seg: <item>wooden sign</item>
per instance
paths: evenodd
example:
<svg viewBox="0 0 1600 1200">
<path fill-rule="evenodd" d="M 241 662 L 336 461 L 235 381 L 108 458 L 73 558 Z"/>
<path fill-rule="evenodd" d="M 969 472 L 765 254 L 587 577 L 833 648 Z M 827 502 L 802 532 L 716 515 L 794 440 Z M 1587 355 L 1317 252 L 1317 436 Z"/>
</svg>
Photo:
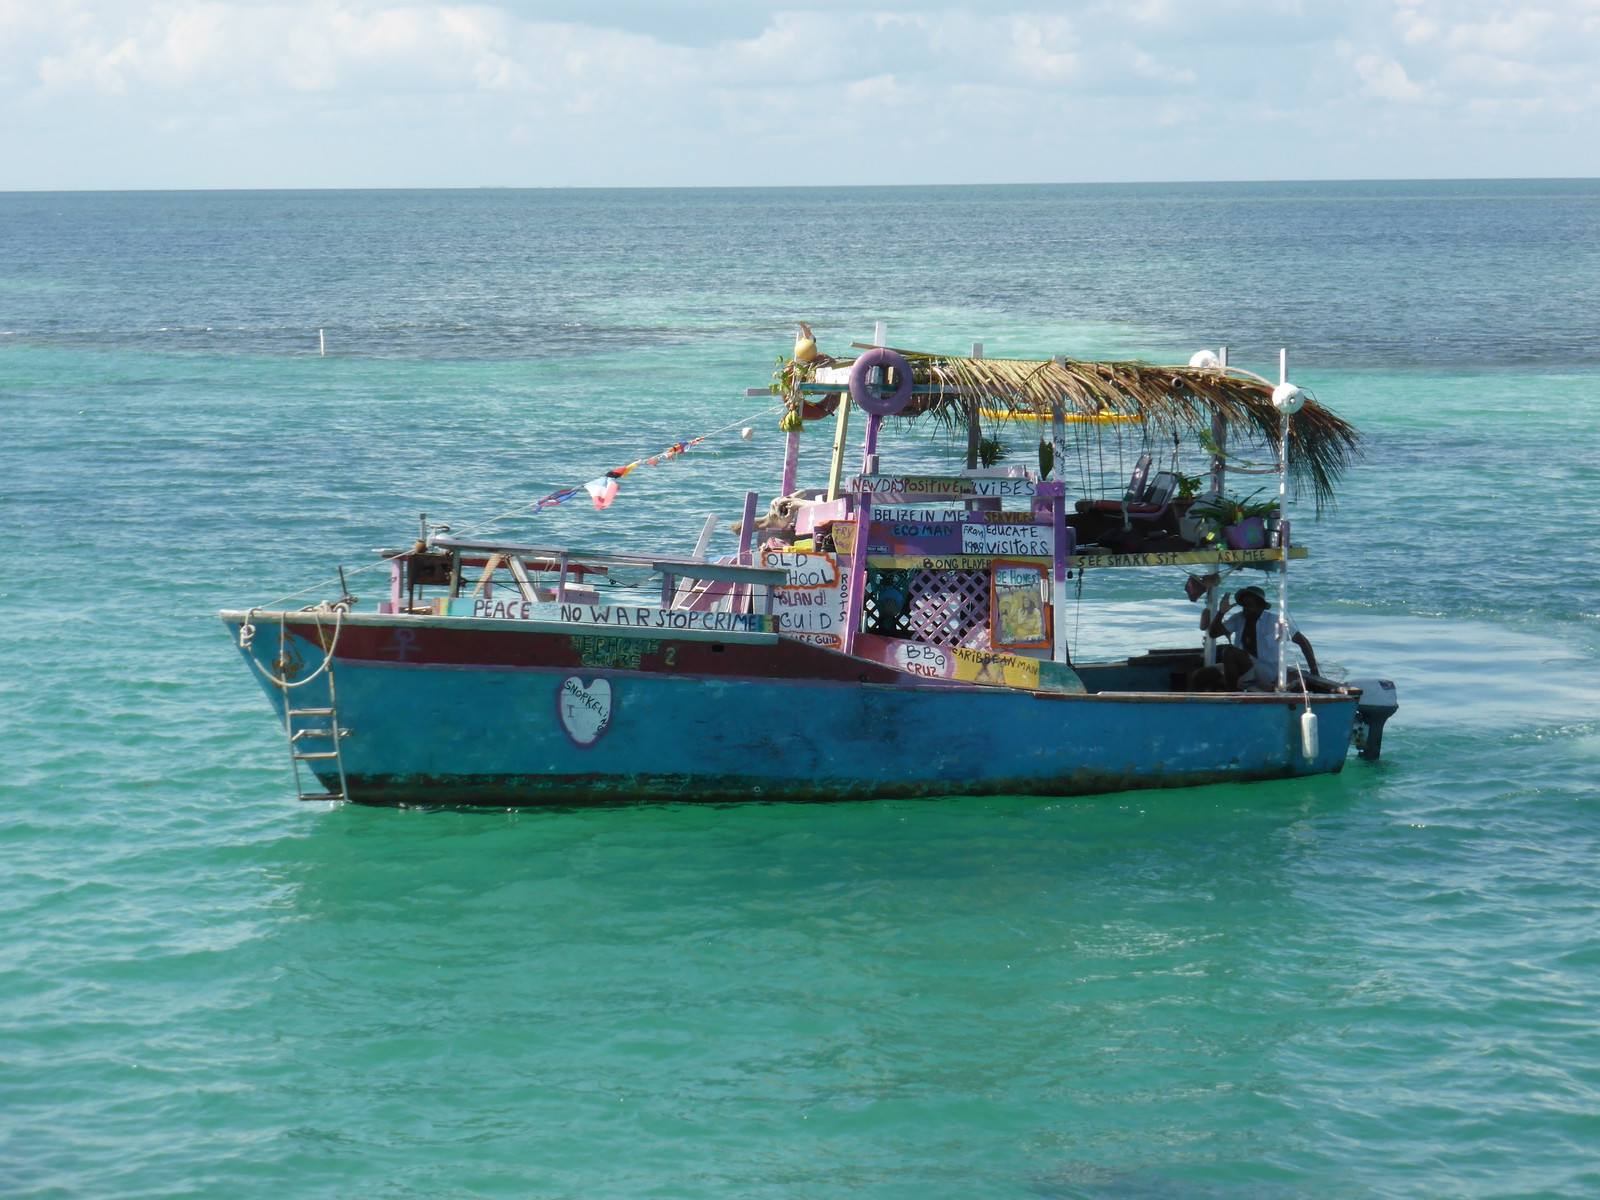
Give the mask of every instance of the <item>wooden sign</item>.
<svg viewBox="0 0 1600 1200">
<path fill-rule="evenodd" d="M 913 675 L 983 685 L 1039 690 L 1040 664 L 1034 659 L 993 651 L 951 646 L 940 646 L 861 633 L 855 641 L 855 653 Z"/>
<path fill-rule="evenodd" d="M 1024 478 L 1000 477 L 942 477 L 867 475 L 850 480 L 849 490 L 874 494 L 888 494 L 916 499 L 949 496 L 997 498 L 1014 497 L 1032 497 L 1035 493 L 1035 481 Z"/>
<path fill-rule="evenodd" d="M 618 628 L 661 630 L 694 630 L 712 632 L 771 632 L 772 622 L 765 614 L 679 611 L 643 606 L 531 603 L 519 597 L 480 597 L 450 601 L 449 616 L 512 621 L 538 621 Z"/>
<path fill-rule="evenodd" d="M 1048 526 L 969 522 L 962 526 L 960 553 L 968 555 L 986 555 L 1012 557 L 1052 557 L 1054 545 L 1053 530 Z"/>
<path fill-rule="evenodd" d="M 903 520 L 875 521 L 871 524 L 868 554 L 904 557 L 1007 557 L 1011 558 L 1052 557 L 1054 543 L 1052 527 L 1036 524 L 1030 513 L 963 513 L 960 520 L 933 522 Z M 848 554 L 854 550 L 855 522 L 836 522 L 830 527 L 837 552 Z"/>
<path fill-rule="evenodd" d="M 836 555 L 816 552 L 763 551 L 761 565 L 766 568 L 787 570 L 789 583 L 772 588 L 774 626 L 778 633 L 835 649 L 842 648 L 847 596 L 847 578 L 840 569 Z"/>
<path fill-rule="evenodd" d="M 1006 563 L 995 561 L 991 576 L 991 643 L 997 648 L 1043 648 L 1051 645 L 1049 608 L 1045 601 L 1045 568 L 1036 564 Z"/>
<path fill-rule="evenodd" d="M 871 519 L 874 524 L 891 522 L 932 524 L 967 520 L 968 510 L 961 508 L 927 508 L 887 507 L 874 504 L 871 508 Z"/>
<path fill-rule="evenodd" d="M 1135 553 L 1076 554 L 1065 559 L 1063 565 L 1068 568 L 1167 566 L 1184 566 L 1218 564 L 1244 565 L 1277 562 L 1282 558 L 1282 550 L 1275 548 L 1251 550 L 1212 549 Z M 1309 551 L 1302 546 L 1292 546 L 1289 552 L 1290 560 L 1306 559 Z"/>
</svg>

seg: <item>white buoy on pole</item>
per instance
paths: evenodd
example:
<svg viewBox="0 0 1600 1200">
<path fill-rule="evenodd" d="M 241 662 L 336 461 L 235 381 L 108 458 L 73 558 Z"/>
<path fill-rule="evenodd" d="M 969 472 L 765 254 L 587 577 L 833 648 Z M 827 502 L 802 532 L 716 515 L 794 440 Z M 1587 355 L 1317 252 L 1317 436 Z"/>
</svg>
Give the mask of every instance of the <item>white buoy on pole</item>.
<svg viewBox="0 0 1600 1200">
<path fill-rule="evenodd" d="M 1304 406 L 1305 396 L 1301 389 L 1287 381 L 1287 350 L 1280 349 L 1280 381 L 1272 395 L 1272 404 L 1280 412 L 1279 482 L 1277 536 L 1279 552 L 1279 608 L 1277 626 L 1278 657 L 1276 691 L 1283 692 L 1287 687 L 1288 570 L 1289 552 L 1288 525 L 1285 512 L 1287 485 L 1287 459 L 1290 417 Z"/>
</svg>

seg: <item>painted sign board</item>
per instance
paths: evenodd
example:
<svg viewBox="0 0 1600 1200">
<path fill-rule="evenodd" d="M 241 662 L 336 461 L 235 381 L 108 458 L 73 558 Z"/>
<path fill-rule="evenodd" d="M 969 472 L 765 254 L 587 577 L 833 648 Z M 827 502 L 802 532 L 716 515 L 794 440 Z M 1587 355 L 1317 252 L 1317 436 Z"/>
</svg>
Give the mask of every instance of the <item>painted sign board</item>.
<svg viewBox="0 0 1600 1200">
<path fill-rule="evenodd" d="M 492 620 L 553 622 L 613 628 L 660 630 L 694 630 L 712 632 L 770 632 L 773 624 L 765 614 L 679 611 L 646 606 L 533 603 L 516 596 L 499 596 L 492 598 L 479 596 L 450 601 L 449 616 Z"/>
<path fill-rule="evenodd" d="M 872 522 L 868 555 L 923 556 L 1052 557 L 1054 543 L 1052 527 L 1035 524 L 1031 514 L 983 513 L 964 513 L 961 520 L 934 522 L 896 520 Z M 835 522 L 831 528 L 836 550 L 848 554 L 854 549 L 855 522 Z"/>
<path fill-rule="evenodd" d="M 1068 568 L 1165 566 L 1183 566 L 1217 564 L 1246 565 L 1281 561 L 1282 552 L 1276 548 L 1252 550 L 1206 550 L 1134 553 L 1076 554 L 1065 559 L 1063 565 Z M 1288 558 L 1295 560 L 1306 558 L 1309 553 L 1304 546 L 1292 546 Z"/>
<path fill-rule="evenodd" d="M 1039 690 L 1040 664 L 1034 659 L 995 651 L 952 646 L 941 646 L 864 634 L 857 637 L 854 653 L 917 676 L 976 684 Z"/>
<path fill-rule="evenodd" d="M 871 509 L 871 519 L 874 524 L 891 522 L 931 524 L 966 520 L 969 511 L 962 508 L 924 508 L 888 507 L 874 504 Z M 1026 514 L 1007 514 L 1020 516 Z"/>
<path fill-rule="evenodd" d="M 847 576 L 840 569 L 836 555 L 819 552 L 763 551 L 761 565 L 768 569 L 781 569 L 788 572 L 789 583 L 772 588 L 774 622 L 777 633 L 836 649 L 842 648 L 846 616 Z"/>
<path fill-rule="evenodd" d="M 1042 648 L 1051 645 L 1049 608 L 1045 601 L 1045 567 L 1035 564 L 1005 563 L 996 561 L 991 574 L 991 642 L 997 648 Z"/>
<path fill-rule="evenodd" d="M 875 494 L 888 494 L 916 499 L 949 496 L 996 498 L 1015 497 L 1032 497 L 1035 493 L 1035 481 L 1024 478 L 1000 477 L 963 477 L 864 475 L 850 481 L 849 490 Z"/>
<path fill-rule="evenodd" d="M 1053 530 L 1047 526 L 968 522 L 961 527 L 960 553 L 974 555 L 1048 557 L 1052 556 L 1054 543 Z"/>
</svg>

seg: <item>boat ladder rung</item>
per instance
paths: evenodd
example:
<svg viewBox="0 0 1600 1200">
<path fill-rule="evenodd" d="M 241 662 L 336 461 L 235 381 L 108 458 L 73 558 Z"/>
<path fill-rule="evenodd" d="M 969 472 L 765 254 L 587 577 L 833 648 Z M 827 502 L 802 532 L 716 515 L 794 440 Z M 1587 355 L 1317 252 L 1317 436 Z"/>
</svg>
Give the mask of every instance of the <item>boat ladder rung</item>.
<svg viewBox="0 0 1600 1200">
<path fill-rule="evenodd" d="M 343 801 L 349 798 L 340 743 L 351 732 L 339 726 L 334 675 L 330 666 L 327 677 L 327 705 L 322 707 L 284 708 L 284 724 L 297 793 L 300 800 L 319 801 Z M 301 763 L 332 762 L 337 770 L 337 791 L 327 786 L 334 781 L 325 775 L 315 781 L 328 790 L 308 791 L 301 784 Z M 310 739 L 317 739 L 330 748 L 323 750 L 312 750 L 304 748 Z"/>
</svg>

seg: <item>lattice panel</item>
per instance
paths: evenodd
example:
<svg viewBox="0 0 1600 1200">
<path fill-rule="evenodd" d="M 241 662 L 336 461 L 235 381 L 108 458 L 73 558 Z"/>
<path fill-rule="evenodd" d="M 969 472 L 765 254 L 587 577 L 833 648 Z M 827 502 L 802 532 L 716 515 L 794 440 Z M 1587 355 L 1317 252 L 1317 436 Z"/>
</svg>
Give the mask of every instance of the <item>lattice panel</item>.
<svg viewBox="0 0 1600 1200">
<path fill-rule="evenodd" d="M 863 601 L 863 629 L 884 636 L 902 638 L 909 637 L 911 632 L 905 599 L 909 591 L 909 571 L 897 570 L 868 570 L 867 584 Z M 886 591 L 897 593 L 893 601 L 887 604 L 880 602 L 880 595 Z"/>
<path fill-rule="evenodd" d="M 919 569 L 910 573 L 907 623 L 910 638 L 931 644 L 968 646 L 987 643 L 990 605 L 990 575 L 988 571 L 935 570 Z"/>
</svg>

